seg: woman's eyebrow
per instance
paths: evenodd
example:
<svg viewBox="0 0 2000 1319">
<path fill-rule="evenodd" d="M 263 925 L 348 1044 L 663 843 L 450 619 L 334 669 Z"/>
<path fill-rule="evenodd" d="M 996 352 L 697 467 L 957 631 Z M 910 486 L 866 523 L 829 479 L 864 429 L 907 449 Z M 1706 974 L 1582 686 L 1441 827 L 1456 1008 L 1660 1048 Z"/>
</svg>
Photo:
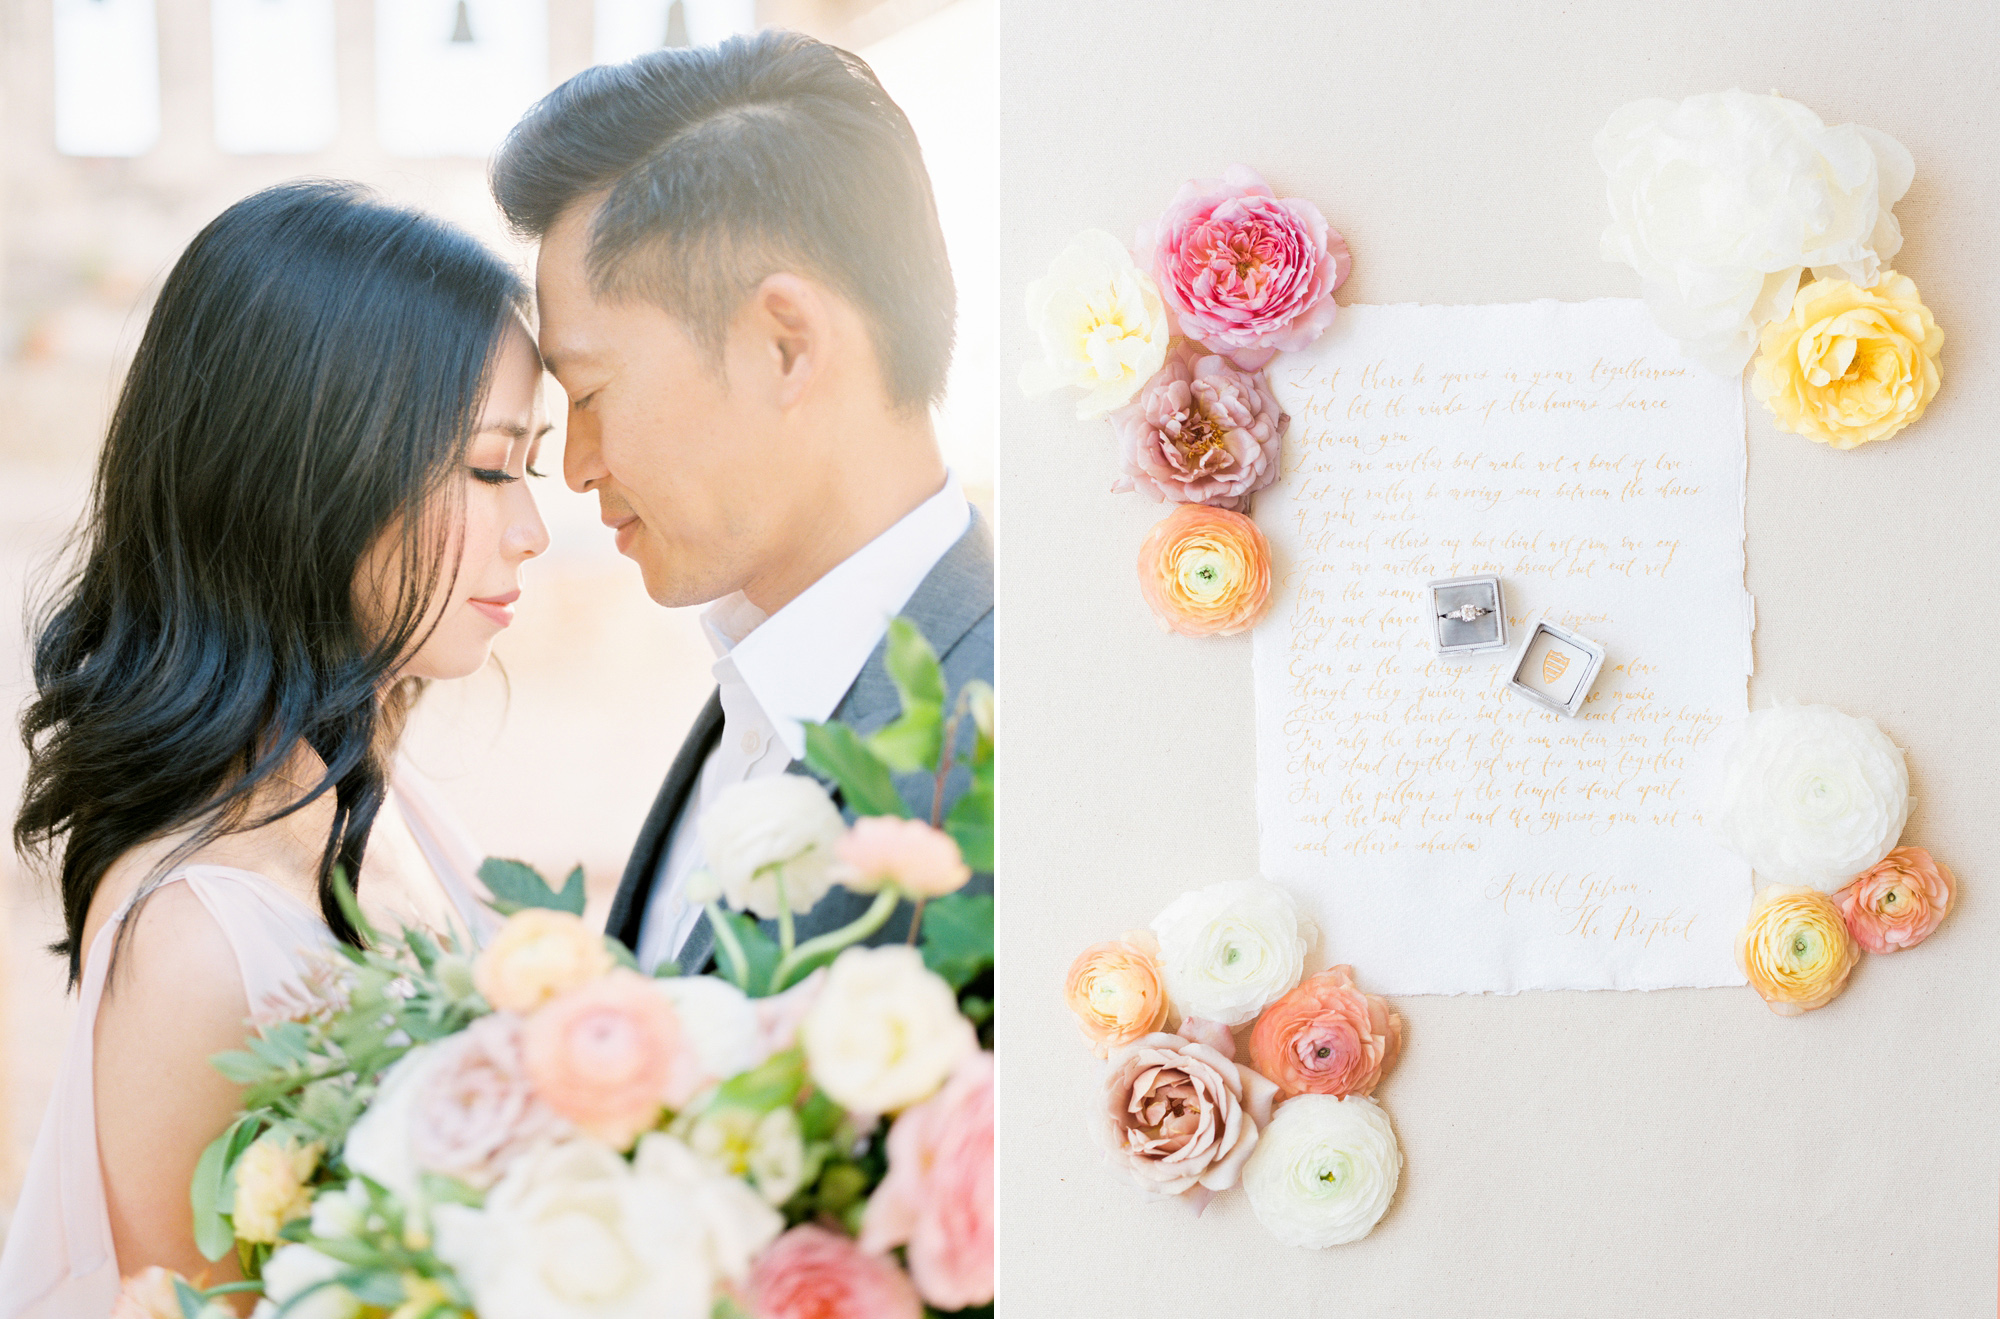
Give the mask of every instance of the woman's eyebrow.
<svg viewBox="0 0 2000 1319">
<path fill-rule="evenodd" d="M 539 440 L 554 429 L 553 423 L 546 423 L 531 432 L 529 426 L 516 422 L 493 424 L 482 428 L 482 433 L 494 433 L 504 435 L 515 440 Z"/>
</svg>

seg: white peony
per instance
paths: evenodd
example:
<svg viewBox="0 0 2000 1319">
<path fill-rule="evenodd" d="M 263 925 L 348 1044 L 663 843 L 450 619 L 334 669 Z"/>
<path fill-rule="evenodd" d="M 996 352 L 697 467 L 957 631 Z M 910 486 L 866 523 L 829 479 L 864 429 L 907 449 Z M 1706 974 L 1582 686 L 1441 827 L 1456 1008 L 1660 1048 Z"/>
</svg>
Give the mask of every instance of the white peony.
<svg viewBox="0 0 2000 1319">
<path fill-rule="evenodd" d="M 1386 1112 L 1372 1099 L 1356 1096 L 1339 1099 L 1326 1095 L 1304 1094 L 1284 1102 L 1264 1129 L 1242 1173 L 1241 1183 L 1259 1221 L 1282 1243 L 1315 1250 L 1364 1238 L 1388 1210 L 1398 1184 L 1403 1159 Z"/>
<path fill-rule="evenodd" d="M 1201 1018 L 1234 1027 L 1253 1020 L 1265 1007 L 1295 987 L 1302 978 L 1312 927 L 1301 919 L 1290 893 L 1270 881 L 1257 879 L 1219 882 L 1183 895 L 1159 914 L 1151 924 L 1160 946 L 1159 957 L 1167 994 L 1182 1018 Z"/>
<path fill-rule="evenodd" d="M 698 833 L 713 888 L 732 909 L 749 910 L 764 920 L 777 917 L 781 909 L 778 880 L 783 878 L 784 902 L 795 912 L 808 912 L 844 873 L 833 849 L 846 830 L 839 812 L 820 783 L 803 775 L 785 773 L 737 783 L 723 790 L 699 820 Z"/>
<path fill-rule="evenodd" d="M 362 1314 L 362 1304 L 350 1291 L 337 1285 L 319 1285 L 341 1274 L 346 1266 L 302 1243 L 280 1245 L 265 1263 L 261 1273 L 267 1299 L 282 1310 L 287 1319 L 355 1319 Z"/>
<path fill-rule="evenodd" d="M 1172 324 L 1156 284 L 1137 266 L 1127 248 L 1109 233 L 1092 228 L 1077 235 L 1053 261 L 1046 276 L 1031 283 L 1026 290 L 1027 319 L 1040 338 L 1044 360 L 1025 364 L 1019 381 L 1025 393 L 1039 395 L 1064 386 L 1077 386 L 1089 391 L 1078 404 L 1077 415 L 1085 419 L 1098 417 L 1126 403 L 1163 365 L 1172 334 Z"/>
<path fill-rule="evenodd" d="M 1679 103 L 1658 99 L 1638 100 L 1615 111 L 1592 145 L 1605 174 L 1612 220 L 1602 236 L 1604 258 L 1631 266 L 1641 276 L 1644 296 L 1658 324 L 1694 358 L 1718 372 L 1739 373 L 1755 351 L 1759 327 L 1788 310 L 1804 268 L 1870 287 L 1903 241 L 1891 209 L 1913 181 L 1914 160 L 1903 146 L 1882 132 L 1852 124 L 1828 127 L 1810 109 L 1783 97 L 1733 91 L 1693 96 Z"/>
<path fill-rule="evenodd" d="M 1720 782 L 1712 819 L 1717 833 L 1764 881 L 1807 886 L 1831 894 L 1884 858 L 1897 844 L 1910 811 L 1909 780 L 1904 754 L 1870 719 L 1851 716 L 1831 707 L 1786 705 L 1751 713 L 1721 751 Z"/>
<path fill-rule="evenodd" d="M 491 1191 L 482 1210 L 447 1204 L 437 1210 L 437 1254 L 466 1281 L 482 1319 L 708 1319 L 719 1279 L 740 1276 L 753 1253 L 776 1237 L 783 1220 L 743 1184 L 713 1173 L 669 1137 L 652 1134 L 643 1139 L 631 1165 L 594 1139 L 580 1138 L 541 1147 L 520 1159 Z"/>
<path fill-rule="evenodd" d="M 979 1048 L 972 1026 L 960 1013 L 951 986 L 925 967 L 916 948 L 897 946 L 845 949 L 832 964 L 826 983 L 807 1013 L 800 1032 L 811 1078 L 832 1098 L 850 1111 L 877 1114 L 897 1112 L 930 1096 L 942 1085 L 961 1058 Z"/>
</svg>

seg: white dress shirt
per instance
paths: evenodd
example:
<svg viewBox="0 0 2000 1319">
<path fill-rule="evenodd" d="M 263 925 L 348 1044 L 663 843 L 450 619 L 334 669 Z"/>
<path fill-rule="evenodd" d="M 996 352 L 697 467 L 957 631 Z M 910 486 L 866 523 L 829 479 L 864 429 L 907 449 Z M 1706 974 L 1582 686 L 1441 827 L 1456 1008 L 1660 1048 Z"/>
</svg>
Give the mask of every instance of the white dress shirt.
<svg viewBox="0 0 2000 1319">
<path fill-rule="evenodd" d="M 702 627 L 718 657 L 713 667 L 724 717 L 723 730 L 674 826 L 645 911 L 635 960 L 648 972 L 678 952 L 702 911 L 682 898 L 688 877 L 702 862 L 696 820 L 727 786 L 781 772 L 805 754 L 803 721 L 823 722 L 832 715 L 877 645 L 927 575 L 969 528 L 971 512 L 954 477 L 948 474 L 942 489 L 770 616 L 738 592 L 717 601 L 702 614 Z"/>
</svg>

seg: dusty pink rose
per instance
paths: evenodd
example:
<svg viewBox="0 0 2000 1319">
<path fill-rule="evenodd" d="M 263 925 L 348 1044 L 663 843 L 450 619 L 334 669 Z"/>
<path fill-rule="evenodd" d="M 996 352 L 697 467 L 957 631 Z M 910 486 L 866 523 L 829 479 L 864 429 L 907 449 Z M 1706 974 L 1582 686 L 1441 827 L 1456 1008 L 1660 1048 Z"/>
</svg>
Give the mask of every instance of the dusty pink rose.
<svg viewBox="0 0 2000 1319">
<path fill-rule="evenodd" d="M 887 1257 L 865 1251 L 849 1238 L 818 1226 L 802 1225 L 785 1232 L 755 1262 L 747 1286 L 747 1299 L 753 1319 L 921 1319 L 922 1304 L 908 1277 Z"/>
<path fill-rule="evenodd" d="M 978 1051 L 967 1056 L 937 1095 L 901 1113 L 887 1137 L 888 1171 L 866 1206 L 860 1238 L 862 1248 L 880 1253 L 907 1242 L 910 1275 L 924 1301 L 946 1312 L 986 1304 L 994 1299 L 994 1055 Z"/>
<path fill-rule="evenodd" d="M 1915 946 L 1929 936 L 1949 911 L 1956 887 L 1951 873 L 1924 849 L 1900 846 L 1833 896 L 1850 933 L 1859 946 L 1873 953 L 1888 953 Z"/>
<path fill-rule="evenodd" d="M 538 1098 L 522 1059 L 523 1022 L 511 1014 L 501 1013 L 479 1018 L 466 1030 L 440 1043 L 414 1105 L 410 1132 L 411 1154 L 419 1168 L 455 1177 L 483 1189 L 491 1187 L 517 1155 L 541 1140 L 561 1137 L 570 1125 Z"/>
<path fill-rule="evenodd" d="M 1210 354 L 1192 340 L 1179 339 L 1162 368 L 1129 404 L 1110 415 L 1121 449 L 1121 477 L 1113 484 L 1114 491 L 1136 491 L 1155 501 L 1201 504 L 1238 511 L 1246 509 L 1249 495 L 1273 482 L 1278 473 L 1282 440 L 1289 420 L 1271 393 L 1261 372 L 1240 370 L 1222 356 Z"/>
<path fill-rule="evenodd" d="M 888 882 L 915 898 L 938 897 L 960 889 L 972 876 L 956 842 L 948 835 L 922 821 L 888 816 L 860 817 L 835 846 L 836 854 L 854 876 L 844 882 L 848 888 L 862 892 L 877 892 Z"/>
<path fill-rule="evenodd" d="M 523 1032 L 523 1060 L 535 1091 L 550 1108 L 597 1138 L 622 1151 L 657 1120 L 668 1096 L 679 1091 L 676 1074 L 689 1055 L 673 1005 L 643 976 L 622 968 L 556 997 L 527 1019 Z"/>
<path fill-rule="evenodd" d="M 1156 224 L 1138 231 L 1137 263 L 1152 274 L 1182 333 L 1225 355 L 1245 370 L 1261 368 L 1279 351 L 1295 351 L 1312 343 L 1335 319 L 1334 292 L 1346 279 L 1352 261 L 1346 243 L 1311 202 L 1299 199 L 1279 200 L 1262 178 L 1246 166 L 1232 165 L 1220 180 L 1193 180 L 1185 183 Z"/>
<path fill-rule="evenodd" d="M 1257 1142 L 1259 1128 L 1269 1121 L 1277 1085 L 1234 1061 L 1234 1043 L 1227 1029 L 1212 1021 L 1188 1019 L 1176 1033 L 1150 1034 L 1111 1054 L 1103 1104 L 1095 1125 L 1101 1143 L 1143 1189 L 1165 1195 L 1192 1193 L 1202 1207 L 1213 1192 L 1233 1187 Z"/>
<path fill-rule="evenodd" d="M 1362 993 L 1355 985 L 1351 967 L 1342 965 L 1308 978 L 1262 1012 L 1248 1040 L 1253 1067 L 1274 1081 L 1287 1096 L 1313 1092 L 1340 1097 L 1370 1094 L 1399 1052 L 1403 1022 L 1383 998 Z"/>
</svg>

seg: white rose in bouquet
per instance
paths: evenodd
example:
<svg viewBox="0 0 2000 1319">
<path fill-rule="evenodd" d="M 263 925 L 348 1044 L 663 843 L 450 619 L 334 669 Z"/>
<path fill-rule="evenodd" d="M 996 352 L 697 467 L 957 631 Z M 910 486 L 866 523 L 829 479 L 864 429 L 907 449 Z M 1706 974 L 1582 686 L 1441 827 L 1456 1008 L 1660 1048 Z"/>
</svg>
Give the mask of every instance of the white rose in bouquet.
<svg viewBox="0 0 2000 1319">
<path fill-rule="evenodd" d="M 1719 793 L 1712 822 L 1721 839 L 1767 881 L 1834 892 L 1883 859 L 1899 840 L 1910 810 L 1908 769 L 1903 752 L 1869 719 L 1848 715 L 1832 707 L 1785 705 L 1751 713 L 1722 753 Z"/>
<path fill-rule="evenodd" d="M 1612 220 L 1602 236 L 1602 254 L 1639 272 L 1645 299 L 1662 328 L 1692 356 L 1718 372 L 1738 373 L 1756 349 L 1758 328 L 1789 309 L 1803 269 L 1843 277 L 1864 288 L 1873 284 L 1903 241 L 1891 209 L 1913 181 L 1914 161 L 1893 137 L 1859 125 L 1826 126 L 1809 108 L 1781 97 L 1729 91 L 1674 102 L 1656 99 L 1636 101 L 1615 111 L 1593 144 L 1605 173 Z"/>
<path fill-rule="evenodd" d="M 1385 1112 L 1371 1098 L 1304 1094 L 1284 1102 L 1264 1129 L 1243 1171 L 1241 1183 L 1259 1221 L 1285 1245 L 1313 1249 L 1348 1243 L 1366 1236 L 1388 1210 L 1398 1183 L 1402 1161 L 1396 1138 Z"/>
<path fill-rule="evenodd" d="M 703 1072 L 713 1081 L 724 1080 L 760 1065 L 771 1053 L 762 1047 L 761 1019 L 757 1008 L 742 990 L 717 976 L 673 976 L 655 981 L 657 988 L 673 1003 L 682 1035 Z"/>
<path fill-rule="evenodd" d="M 918 950 L 904 946 L 847 949 L 832 963 L 825 985 L 805 1017 L 801 1034 L 811 1078 L 833 1099 L 852 1112 L 880 1114 L 897 1112 L 935 1093 L 963 1057 L 979 1047 L 972 1025 L 960 1014 L 952 987 L 925 967 Z"/>
<path fill-rule="evenodd" d="M 810 910 L 844 872 L 834 851 L 847 826 L 823 787 L 810 777 L 787 773 L 747 781 L 727 787 L 699 819 L 698 832 L 711 885 L 731 908 L 750 911 L 762 919 L 774 919 L 786 905 L 796 913 Z M 779 899 L 779 880 L 783 882 L 784 900 Z"/>
<path fill-rule="evenodd" d="M 344 1272 L 344 1265 L 308 1246 L 294 1243 L 280 1246 L 263 1265 L 262 1276 L 267 1300 L 285 1313 L 287 1319 L 357 1319 L 363 1312 L 362 1304 L 352 1293 L 339 1286 L 319 1286 Z"/>
<path fill-rule="evenodd" d="M 1292 989 L 1301 980 L 1312 927 L 1301 919 L 1290 893 L 1268 880 L 1223 881 L 1183 895 L 1158 914 L 1151 926 L 1160 944 L 1159 959 L 1168 996 L 1183 1018 L 1196 1017 L 1234 1027 L 1253 1020 L 1263 1008 Z"/>
<path fill-rule="evenodd" d="M 692 1208 L 698 1225 L 698 1240 L 708 1265 L 719 1275 L 739 1281 L 746 1276 L 755 1257 L 783 1231 L 784 1219 L 744 1182 L 707 1166 L 681 1141 L 665 1134 L 655 1133 L 642 1137 L 633 1160 L 634 1175 L 669 1190 L 679 1202 Z"/>
<path fill-rule="evenodd" d="M 410 1139 L 413 1115 L 426 1074 L 432 1064 L 436 1045 L 416 1045 L 382 1075 L 374 1099 L 347 1135 L 342 1158 L 350 1172 L 366 1176 L 404 1200 L 418 1196 L 419 1174 Z"/>
</svg>

